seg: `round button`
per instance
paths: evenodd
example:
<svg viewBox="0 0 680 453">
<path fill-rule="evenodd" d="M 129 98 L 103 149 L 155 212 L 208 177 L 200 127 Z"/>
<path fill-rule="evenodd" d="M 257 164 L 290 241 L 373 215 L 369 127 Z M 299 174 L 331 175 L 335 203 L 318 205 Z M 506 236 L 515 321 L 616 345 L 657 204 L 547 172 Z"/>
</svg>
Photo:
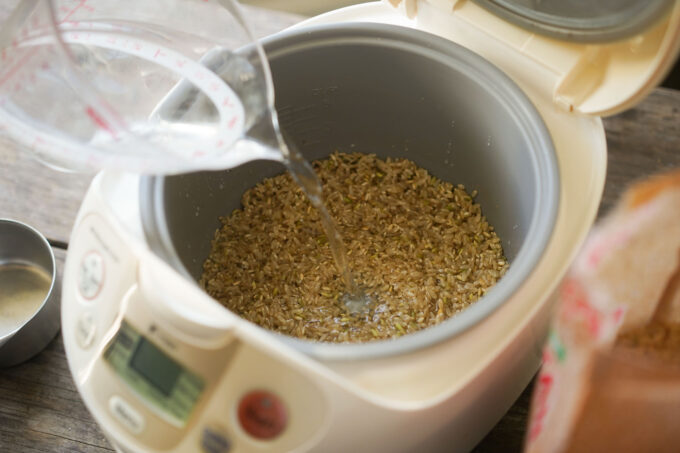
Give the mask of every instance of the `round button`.
<svg viewBox="0 0 680 453">
<path fill-rule="evenodd" d="M 90 347 L 93 343 L 95 337 L 96 331 L 96 326 L 93 317 L 91 313 L 84 313 L 78 320 L 76 324 L 76 338 L 77 342 L 81 348 L 86 349 Z"/>
<path fill-rule="evenodd" d="M 113 395 L 109 401 L 109 410 L 114 416 L 119 421 L 131 432 L 134 434 L 139 434 L 143 432 L 145 427 L 145 419 L 134 407 L 118 395 Z"/>
<path fill-rule="evenodd" d="M 238 419 L 243 429 L 249 434 L 257 439 L 272 439 L 279 435 L 286 427 L 288 415 L 284 404 L 279 397 L 269 391 L 258 390 L 247 393 L 240 401 L 238 407 Z"/>
<path fill-rule="evenodd" d="M 79 272 L 78 287 L 81 294 L 85 299 L 92 300 L 98 295 L 103 285 L 104 279 L 104 261 L 101 255 L 95 251 L 90 251 L 82 258 Z"/>
</svg>

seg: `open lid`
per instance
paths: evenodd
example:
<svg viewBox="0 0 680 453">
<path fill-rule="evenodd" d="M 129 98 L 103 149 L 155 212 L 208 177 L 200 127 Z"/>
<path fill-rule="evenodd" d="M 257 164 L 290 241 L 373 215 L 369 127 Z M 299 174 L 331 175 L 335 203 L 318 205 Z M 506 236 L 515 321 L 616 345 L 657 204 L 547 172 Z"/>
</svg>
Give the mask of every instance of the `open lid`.
<svg viewBox="0 0 680 453">
<path fill-rule="evenodd" d="M 603 42 L 627 38 L 643 32 L 664 14 L 673 5 L 673 0 L 471 0 L 498 16 L 529 30 L 568 41 Z"/>
<path fill-rule="evenodd" d="M 408 16 L 418 21 L 418 27 L 450 38 L 489 59 L 514 77 L 510 56 L 498 51 L 499 47 L 511 47 L 513 51 L 527 57 L 540 65 L 542 69 L 529 77 L 541 78 L 532 82 L 545 88 L 555 104 L 561 109 L 596 116 L 611 115 L 627 109 L 641 100 L 659 83 L 671 67 L 680 49 L 680 0 L 407 0 L 386 0 L 393 5 L 401 6 Z M 474 38 L 460 29 L 469 25 L 482 32 Z M 438 10 L 436 19 L 431 12 L 434 9 Z"/>
</svg>

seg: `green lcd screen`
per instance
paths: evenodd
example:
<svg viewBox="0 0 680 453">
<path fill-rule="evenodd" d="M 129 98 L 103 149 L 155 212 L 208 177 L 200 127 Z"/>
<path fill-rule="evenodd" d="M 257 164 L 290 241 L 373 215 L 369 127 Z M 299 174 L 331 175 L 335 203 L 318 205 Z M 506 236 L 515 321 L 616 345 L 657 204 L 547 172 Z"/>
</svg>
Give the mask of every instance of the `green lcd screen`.
<svg viewBox="0 0 680 453">
<path fill-rule="evenodd" d="M 141 338 L 133 355 L 130 360 L 130 367 L 136 371 L 162 392 L 166 397 L 170 395 L 179 376 L 182 369 L 177 363 L 168 357 L 152 344 L 144 338 Z"/>
<path fill-rule="evenodd" d="M 145 336 L 141 334 L 128 323 L 123 321 L 120 329 L 109 346 L 104 356 L 116 372 L 131 388 L 136 394 L 172 420 L 181 425 L 187 421 L 205 386 L 203 379 L 169 356 Z"/>
</svg>

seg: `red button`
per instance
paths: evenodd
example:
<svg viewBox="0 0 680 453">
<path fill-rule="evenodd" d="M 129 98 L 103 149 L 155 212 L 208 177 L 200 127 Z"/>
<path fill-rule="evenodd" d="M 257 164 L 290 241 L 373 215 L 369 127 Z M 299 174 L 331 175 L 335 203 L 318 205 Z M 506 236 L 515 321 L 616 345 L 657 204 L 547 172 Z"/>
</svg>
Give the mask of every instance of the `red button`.
<svg viewBox="0 0 680 453">
<path fill-rule="evenodd" d="M 258 439 L 272 439 L 279 435 L 285 428 L 287 424 L 287 412 L 285 406 L 279 397 L 268 391 L 257 390 L 247 393 L 240 401 L 238 407 L 238 419 L 243 429 L 252 436 Z"/>
</svg>

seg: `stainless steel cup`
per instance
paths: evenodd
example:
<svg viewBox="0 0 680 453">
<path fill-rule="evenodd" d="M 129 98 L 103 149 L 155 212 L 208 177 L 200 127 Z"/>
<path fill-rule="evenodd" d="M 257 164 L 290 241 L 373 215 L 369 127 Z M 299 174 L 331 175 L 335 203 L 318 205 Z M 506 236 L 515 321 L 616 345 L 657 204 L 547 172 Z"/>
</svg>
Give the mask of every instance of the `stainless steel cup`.
<svg viewBox="0 0 680 453">
<path fill-rule="evenodd" d="M 58 332 L 60 325 L 60 292 L 55 259 L 51 246 L 43 235 L 35 229 L 23 223 L 8 219 L 0 219 L 0 273 L 21 268 L 27 272 L 34 272 L 50 280 L 42 286 L 44 294 L 41 301 L 29 309 L 19 306 L 14 310 L 22 316 L 12 321 L 17 327 L 10 330 L 5 326 L 0 332 L 0 367 L 9 367 L 20 363 L 32 357 L 45 348 Z M 18 300 L 24 303 L 24 299 L 11 299 L 10 294 L 18 294 L 18 288 L 8 288 L 18 282 L 6 279 L 0 290 L 0 304 L 16 304 Z M 40 291 L 33 288 L 32 297 L 40 297 Z M 31 291 L 32 288 L 23 288 L 24 291 Z M 0 305 L 0 317 L 4 313 Z"/>
</svg>

